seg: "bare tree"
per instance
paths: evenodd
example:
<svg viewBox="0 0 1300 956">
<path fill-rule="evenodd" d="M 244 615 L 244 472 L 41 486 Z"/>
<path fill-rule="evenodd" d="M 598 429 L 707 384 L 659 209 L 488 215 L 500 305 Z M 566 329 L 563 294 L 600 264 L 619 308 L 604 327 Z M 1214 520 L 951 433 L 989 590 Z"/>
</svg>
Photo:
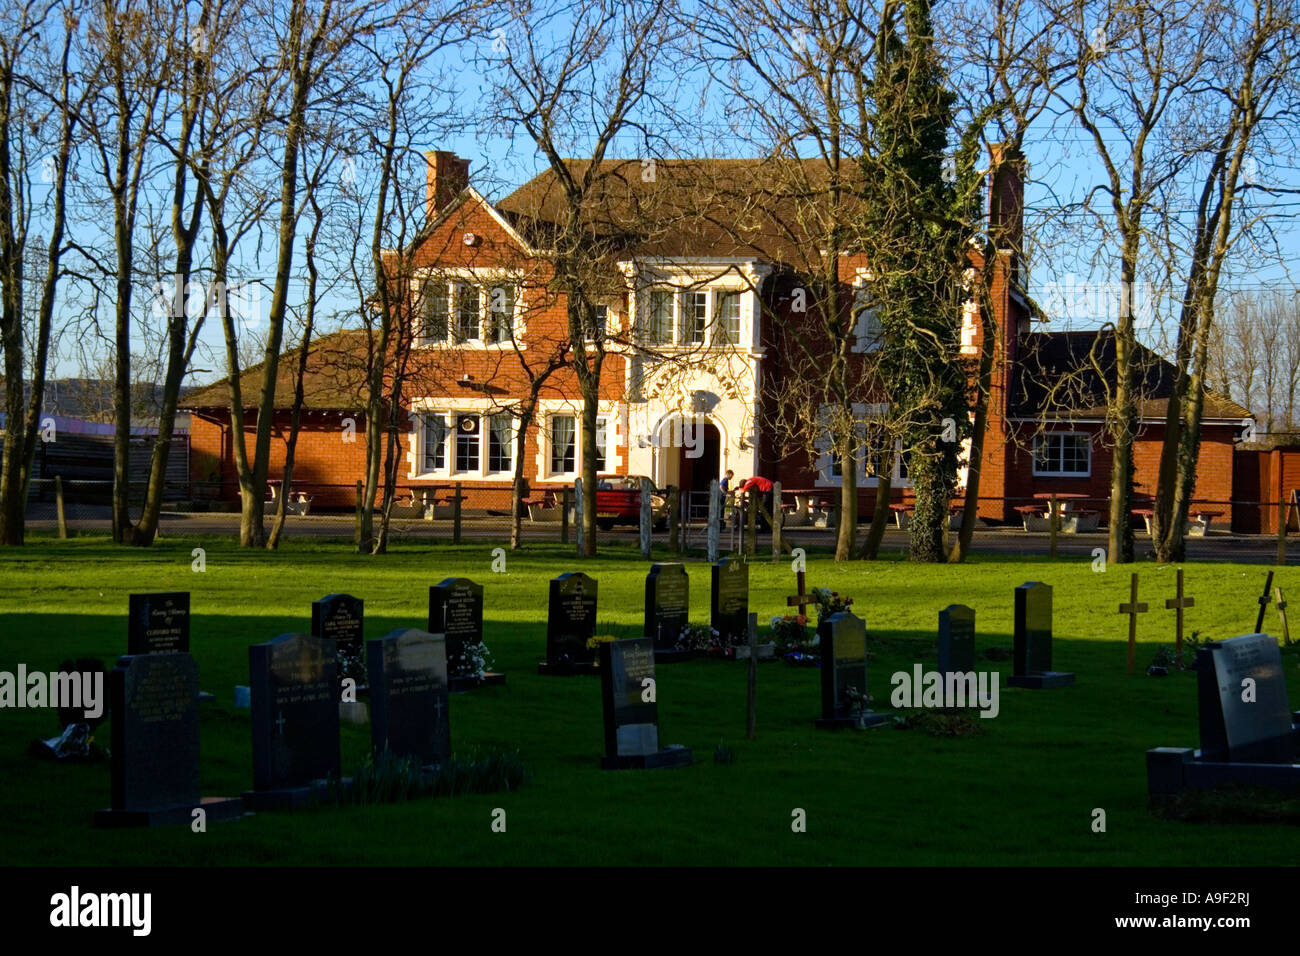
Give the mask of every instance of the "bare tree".
<svg viewBox="0 0 1300 956">
<path fill-rule="evenodd" d="M 1234 4 L 1213 5 L 1196 26 L 1214 52 L 1203 89 L 1188 97 L 1182 113 L 1194 139 L 1182 148 L 1204 158 L 1191 235 L 1181 235 L 1167 246 L 1171 260 L 1189 248 L 1188 261 L 1178 272 L 1185 276 L 1175 355 L 1175 378 L 1167 409 L 1153 526 L 1157 560 L 1164 562 L 1184 560 L 1184 529 L 1196 483 L 1210 331 L 1213 324 L 1220 275 L 1237 241 L 1257 224 L 1261 213 L 1238 210 L 1252 192 L 1277 193 L 1243 172 L 1254 149 L 1277 143 L 1293 143 L 1300 96 L 1294 78 L 1300 34 L 1299 6 L 1286 0 L 1256 0 L 1244 11 Z M 1266 348 L 1266 381 L 1270 392 L 1277 381 L 1275 348 Z"/>
<path fill-rule="evenodd" d="M 1196 7 L 1171 0 L 1132 5 L 1090 0 L 1074 0 L 1063 5 L 1057 18 L 1062 42 L 1073 50 L 1074 81 L 1055 89 L 1056 100 L 1082 131 L 1102 169 L 1102 178 L 1074 209 L 1104 241 L 1100 249 L 1117 257 L 1121 299 L 1114 327 L 1113 369 L 1101 379 L 1108 385 L 1106 433 L 1114 449 L 1109 508 L 1109 559 L 1116 563 L 1132 562 L 1134 553 L 1131 517 L 1134 474 L 1133 448 L 1137 432 L 1140 381 L 1135 323 L 1135 291 L 1143 276 L 1140 257 L 1168 193 L 1194 159 L 1195 152 L 1177 148 L 1178 102 L 1203 81 L 1210 57 L 1208 36 L 1201 32 L 1203 14 Z"/>
<path fill-rule="evenodd" d="M 80 3 L 55 1 L 43 3 L 22 3 L 0 13 L 0 300 L 0 346 L 4 354 L 6 420 L 0 486 L 0 544 L 21 545 L 24 539 L 24 513 L 34 458 L 49 358 L 56 296 L 64 268 L 67 187 L 73 151 L 80 133 L 78 123 L 88 88 L 71 68 Z M 26 268 L 39 268 L 33 335 L 24 335 L 28 296 Z M 29 237 L 37 216 L 47 216 L 48 235 L 39 259 Z M 43 199 L 32 195 L 38 177 L 50 187 Z M 24 386 L 30 373 L 31 397 L 24 406 Z M 57 64 L 54 70 L 46 70 L 45 63 Z"/>
<path fill-rule="evenodd" d="M 590 492 L 596 485 L 596 434 L 602 370 L 606 354 L 605 330 L 597 325 L 598 301 L 623 291 L 616 264 L 627 237 L 599 230 L 595 224 L 608 222 L 597 205 L 616 192 L 609 180 L 628 174 L 629 167 L 605 163 L 620 136 L 635 133 L 643 157 L 656 155 L 652 126 L 664 83 L 663 66 L 677 33 L 669 4 L 645 0 L 577 0 L 561 9 L 507 0 L 508 24 L 492 47 L 491 102 L 484 106 L 490 128 L 512 134 L 522 131 L 541 153 L 562 194 L 554 220 L 545 224 L 547 240 L 542 254 L 552 269 L 551 284 L 565 297 L 573 369 L 583 403 L 581 480 Z M 581 520 L 587 555 L 596 555 L 595 493 L 584 495 Z"/>
</svg>

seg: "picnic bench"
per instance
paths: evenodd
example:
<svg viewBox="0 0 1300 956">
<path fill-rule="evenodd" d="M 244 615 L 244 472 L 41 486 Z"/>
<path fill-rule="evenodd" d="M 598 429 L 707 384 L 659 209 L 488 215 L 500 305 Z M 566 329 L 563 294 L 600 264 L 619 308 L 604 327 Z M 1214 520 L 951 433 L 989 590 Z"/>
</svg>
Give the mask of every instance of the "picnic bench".
<svg viewBox="0 0 1300 956">
<path fill-rule="evenodd" d="M 295 489 L 291 487 L 285 505 L 286 514 L 308 515 L 313 497 L 300 489 Z M 282 490 L 282 480 L 267 480 L 267 496 L 266 503 L 278 507 Z M 238 491 L 242 498 L 242 488 Z"/>
<path fill-rule="evenodd" d="M 1154 509 L 1148 508 L 1132 509 L 1132 514 L 1143 519 L 1145 529 L 1148 535 L 1153 534 L 1153 527 Z"/>
<path fill-rule="evenodd" d="M 914 509 L 912 505 L 903 503 L 892 503 L 889 507 L 895 518 L 897 526 L 899 530 L 907 530 L 910 524 L 910 519 Z"/>
<path fill-rule="evenodd" d="M 526 507 L 530 523 L 560 523 L 562 514 L 562 509 L 553 491 L 544 494 L 526 497 L 521 499 L 521 503 Z"/>
<path fill-rule="evenodd" d="M 1223 511 L 1207 511 L 1199 510 L 1193 512 L 1195 517 L 1195 524 L 1190 525 L 1187 532 L 1189 536 L 1206 537 L 1210 532 L 1214 519 L 1223 516 Z"/>
</svg>

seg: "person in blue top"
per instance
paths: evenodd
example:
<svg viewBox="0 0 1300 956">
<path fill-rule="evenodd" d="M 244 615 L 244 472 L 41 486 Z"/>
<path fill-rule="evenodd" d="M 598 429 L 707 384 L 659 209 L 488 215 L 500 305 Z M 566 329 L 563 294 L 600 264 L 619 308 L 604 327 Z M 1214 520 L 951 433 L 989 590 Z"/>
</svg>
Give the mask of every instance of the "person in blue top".
<svg viewBox="0 0 1300 956">
<path fill-rule="evenodd" d="M 719 487 L 721 494 L 722 510 L 719 518 L 721 527 L 725 528 L 733 511 L 732 505 L 730 499 L 730 484 L 734 474 L 733 470 L 727 469 L 724 476 L 719 483 Z"/>
</svg>

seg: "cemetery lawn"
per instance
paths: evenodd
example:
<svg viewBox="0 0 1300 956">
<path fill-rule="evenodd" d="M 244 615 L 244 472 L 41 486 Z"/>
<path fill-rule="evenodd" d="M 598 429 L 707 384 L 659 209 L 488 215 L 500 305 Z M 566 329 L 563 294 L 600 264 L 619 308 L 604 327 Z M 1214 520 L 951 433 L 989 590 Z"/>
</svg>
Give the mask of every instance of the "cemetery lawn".
<svg viewBox="0 0 1300 956">
<path fill-rule="evenodd" d="M 597 634 L 639 636 L 646 565 L 633 548 L 610 543 L 598 559 L 575 559 L 570 547 L 535 545 L 508 557 L 508 573 L 491 573 L 491 544 L 398 543 L 385 557 L 357 557 L 345 543 L 290 539 L 275 553 L 241 550 L 226 538 L 167 538 L 148 550 L 123 549 L 95 536 L 62 541 L 35 535 L 24 548 L 0 551 L 0 671 L 57 670 L 64 659 L 91 656 L 111 664 L 126 648 L 128 592 L 186 590 L 192 593 L 192 650 L 203 687 L 218 699 L 201 707 L 203 794 L 237 795 L 252 785 L 249 711 L 232 709 L 233 686 L 248 683 L 248 644 L 310 628 L 310 603 L 329 592 L 347 592 L 365 599 L 366 638 L 426 623 L 428 586 L 455 574 L 485 584 L 485 641 L 508 684 L 450 698 L 453 751 L 514 747 L 534 773 L 520 792 L 252 816 L 195 834 L 187 827 L 105 832 L 90 827 L 92 812 L 109 804 L 108 764 L 57 765 L 27 757 L 28 742 L 59 731 L 52 710 L 0 709 L 0 844 L 9 865 L 1087 865 L 1286 865 L 1295 862 L 1295 828 L 1268 824 L 1212 825 L 1162 821 L 1147 811 L 1145 750 L 1158 746 L 1197 746 L 1196 681 L 1191 671 L 1153 679 L 1144 674 L 1159 644 L 1172 643 L 1174 570 L 1145 563 L 1094 574 L 1090 560 L 976 557 L 964 566 L 917 566 L 899 558 L 837 566 L 825 553 L 808 555 L 807 584 L 849 594 L 869 633 L 871 693 L 876 711 L 890 710 L 891 673 L 934 666 L 937 611 L 954 602 L 976 609 L 978 667 L 1000 672 L 1000 714 L 975 721 L 976 736 L 938 737 L 921 730 L 818 731 L 819 671 L 778 662 L 759 665 L 757 739 L 744 740 L 746 664 L 702 659 L 657 668 L 660 740 L 693 747 L 696 765 L 677 771 L 601 771 L 602 717 L 598 678 L 541 678 L 534 665 L 544 655 L 547 579 L 568 570 L 583 570 L 600 581 Z M 1055 589 L 1054 668 L 1077 674 L 1076 686 L 1047 692 L 1006 688 L 1011 662 L 983 660 L 986 649 L 1012 647 L 1013 588 L 1029 579 L 1050 583 Z M 1188 633 L 1220 639 L 1251 632 L 1266 568 L 1196 562 L 1186 566 Z M 750 608 L 760 614 L 760 639 L 795 587 L 789 561 L 752 563 Z M 1141 575 L 1138 676 L 1125 676 L 1127 618 L 1117 613 L 1135 568 Z M 708 622 L 709 566 L 690 558 L 692 622 Z M 368 726 L 343 725 L 345 774 L 369 748 Z M 1283 650 L 1292 706 L 1300 709 L 1296 648 Z M 1278 574 L 1283 591 L 1300 593 L 1293 569 Z M 506 834 L 490 829 L 494 807 L 506 809 Z M 206 572 L 191 571 L 194 547 L 206 548 Z M 730 745 L 735 763 L 714 764 L 717 744 Z M 806 833 L 791 832 L 794 809 L 807 811 Z M 1094 809 L 1105 810 L 1105 833 L 1093 832 Z M 1277 633 L 1277 612 L 1270 606 L 1264 630 Z"/>
</svg>

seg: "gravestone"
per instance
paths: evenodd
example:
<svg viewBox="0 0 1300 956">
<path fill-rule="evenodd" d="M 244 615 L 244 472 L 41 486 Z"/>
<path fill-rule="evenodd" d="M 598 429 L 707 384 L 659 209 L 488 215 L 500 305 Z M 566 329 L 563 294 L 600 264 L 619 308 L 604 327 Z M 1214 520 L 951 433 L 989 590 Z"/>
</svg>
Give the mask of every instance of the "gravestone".
<svg viewBox="0 0 1300 956">
<path fill-rule="evenodd" d="M 1052 671 L 1052 586 L 1037 582 L 1029 582 L 1015 589 L 1015 627 L 1013 665 L 1013 673 L 1008 680 L 1008 686 L 1032 689 L 1052 689 L 1073 685 L 1075 678 L 1073 673 Z"/>
<path fill-rule="evenodd" d="M 682 632 L 689 625 L 689 577 L 683 564 L 654 564 L 646 577 L 644 596 L 644 625 L 643 634 L 653 640 L 656 661 L 662 663 L 686 660 L 696 656 L 693 649 L 679 649 L 677 645 Z"/>
<path fill-rule="evenodd" d="M 110 828 L 192 823 L 196 809 L 201 807 L 208 821 L 241 816 L 245 807 L 239 798 L 201 798 L 199 780 L 198 666 L 188 653 L 156 653 L 120 657 L 108 680 L 111 721 L 111 806 L 94 814 L 94 826 Z"/>
<path fill-rule="evenodd" d="M 414 755 L 424 766 L 439 764 L 450 755 L 447 672 L 445 642 L 442 636 L 415 629 L 397 629 L 384 636 L 367 642 L 370 691 L 372 744 L 376 752 L 389 751 L 397 755 Z"/>
<path fill-rule="evenodd" d="M 953 604 L 939 612 L 938 651 L 938 672 L 942 675 L 953 673 L 963 674 L 975 671 L 975 611 L 966 605 Z"/>
<path fill-rule="evenodd" d="M 1291 745 L 1292 724 L 1279 646 L 1276 638 L 1263 634 L 1253 634 L 1219 642 L 1209 642 L 1197 651 L 1199 721 L 1202 757 L 1207 760 L 1258 763 L 1290 763 L 1294 758 Z"/>
<path fill-rule="evenodd" d="M 445 636 L 450 691 L 457 692 L 479 686 L 504 684 L 505 674 L 485 672 L 477 675 L 473 658 L 474 648 L 482 644 L 483 624 L 483 586 L 469 579 L 451 577 L 429 588 L 428 631 Z"/>
<path fill-rule="evenodd" d="M 152 653 L 188 653 L 190 641 L 190 595 L 187 591 L 129 594 L 129 611 L 128 656 Z"/>
<path fill-rule="evenodd" d="M 254 789 L 243 794 L 246 804 L 253 809 L 289 809 L 307 805 L 325 793 L 329 777 L 339 777 L 340 765 L 337 646 L 332 639 L 300 634 L 286 634 L 249 647 L 251 713 Z"/>
<path fill-rule="evenodd" d="M 330 594 L 312 603 L 312 621 L 311 632 L 314 637 L 335 641 L 337 655 L 347 652 L 359 654 L 363 645 L 364 600 L 345 594 Z"/>
<path fill-rule="evenodd" d="M 748 603 L 749 581 L 748 564 L 737 557 L 729 557 L 711 565 L 711 628 L 716 632 L 724 647 L 746 645 L 748 641 Z"/>
<path fill-rule="evenodd" d="M 818 632 L 820 653 L 822 717 L 816 721 L 816 727 L 824 729 L 877 726 L 890 720 L 890 715 L 873 713 L 866 707 L 867 687 L 867 667 L 865 622 L 850 612 L 837 612 L 818 624 Z"/>
<path fill-rule="evenodd" d="M 657 689 L 655 685 L 655 652 L 653 642 L 647 638 L 601 643 L 600 656 L 605 748 L 603 769 L 660 769 L 687 766 L 692 762 L 691 750 L 678 746 L 660 749 L 657 722 Z"/>
<path fill-rule="evenodd" d="M 315 638 L 334 640 L 335 645 L 339 694 L 336 700 L 342 701 L 342 681 L 350 675 L 360 684 L 365 680 L 354 673 L 349 675 L 347 661 L 357 662 L 352 666 L 364 665 L 364 600 L 347 594 L 330 594 L 312 603 L 312 618 L 311 633 Z"/>
<path fill-rule="evenodd" d="M 1300 754 L 1300 725 L 1289 708 L 1280 650 L 1276 637 L 1257 633 L 1219 642 L 1209 642 L 1198 649 L 1195 664 L 1197 672 L 1200 749 L 1161 747 L 1147 751 L 1148 791 L 1153 805 L 1166 802 L 1185 789 L 1201 790 L 1229 786 L 1264 788 L 1293 793 L 1300 792 L 1300 764 L 1293 763 Z"/>
<path fill-rule="evenodd" d="M 565 676 L 596 673 L 596 650 L 588 645 L 595 635 L 598 589 L 598 581 L 580 572 L 568 572 L 550 580 L 547 627 L 547 660 L 538 664 L 538 673 L 547 676 Z"/>
</svg>

